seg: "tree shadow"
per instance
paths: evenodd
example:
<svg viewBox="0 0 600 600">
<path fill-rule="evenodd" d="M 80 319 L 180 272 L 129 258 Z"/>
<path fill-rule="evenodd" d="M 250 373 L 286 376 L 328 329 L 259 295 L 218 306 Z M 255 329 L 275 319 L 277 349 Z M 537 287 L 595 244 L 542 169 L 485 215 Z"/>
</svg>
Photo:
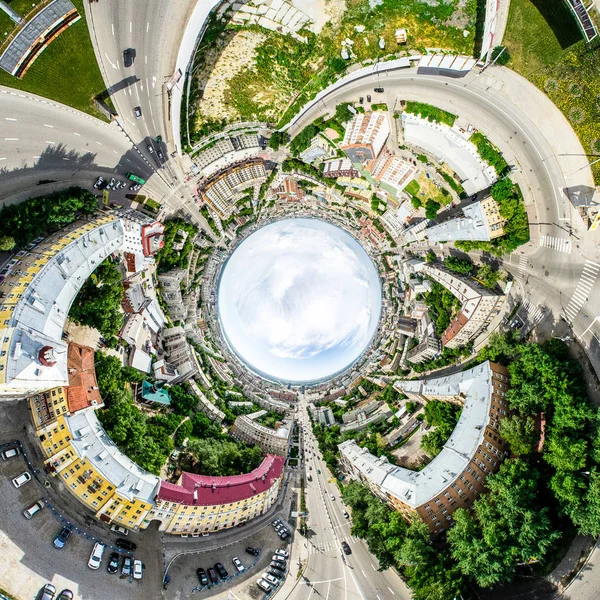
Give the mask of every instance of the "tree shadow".
<svg viewBox="0 0 600 600">
<path fill-rule="evenodd" d="M 582 35 L 573 15 L 565 3 L 560 1 L 538 0 L 531 0 L 532 3 L 540 13 L 548 25 L 552 30 L 558 42 L 563 50 L 573 45 L 582 39 Z"/>
</svg>

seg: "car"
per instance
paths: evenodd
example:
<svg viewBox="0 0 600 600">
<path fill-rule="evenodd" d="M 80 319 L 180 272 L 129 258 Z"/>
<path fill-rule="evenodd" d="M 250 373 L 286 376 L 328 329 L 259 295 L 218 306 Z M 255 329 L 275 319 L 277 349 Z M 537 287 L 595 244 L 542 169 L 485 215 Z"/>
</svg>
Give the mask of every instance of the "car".
<svg viewBox="0 0 600 600">
<path fill-rule="evenodd" d="M 287 530 L 282 532 L 279 535 L 280 539 L 284 540 L 288 537 L 289 537 L 290 534 Z"/>
<path fill-rule="evenodd" d="M 272 521 L 272 525 L 275 527 L 280 524 L 281 524 L 281 523 L 280 519 L 274 519 L 276 520 Z"/>
<path fill-rule="evenodd" d="M 68 589 L 63 589 L 57 597 L 56 600 L 71 600 L 75 597 L 72 591 Z"/>
<path fill-rule="evenodd" d="M 158 135 L 156 139 L 157 144 L 161 144 L 163 140 L 162 141 L 162 136 L 160 135 Z"/>
<path fill-rule="evenodd" d="M 136 558 L 133 562 L 133 578 L 137 580 L 141 580 L 143 575 L 143 564 L 141 560 L 137 559 Z"/>
<path fill-rule="evenodd" d="M 123 576 L 130 576 L 132 572 L 132 568 L 133 560 L 131 557 L 125 555 L 122 567 L 121 572 Z"/>
<path fill-rule="evenodd" d="M 277 549 L 275 552 L 276 555 L 279 555 L 285 558 L 286 560 L 289 556 L 289 552 L 283 549 Z"/>
<path fill-rule="evenodd" d="M 15 488 L 19 488 L 24 485 L 30 481 L 31 481 L 31 474 L 28 472 L 24 472 L 17 477 L 13 479 L 12 478 L 12 482 L 15 487 Z"/>
<path fill-rule="evenodd" d="M 285 527 L 282 523 L 279 524 L 275 526 L 275 531 L 278 532 L 279 532 L 286 528 Z"/>
<path fill-rule="evenodd" d="M 347 511 L 343 511 L 343 516 L 347 519 L 349 519 L 349 513 Z"/>
<path fill-rule="evenodd" d="M 279 555 L 281 554 L 276 553 L 272 556 L 272 560 L 275 561 L 279 561 L 284 563 L 285 565 L 286 559 L 287 561 L 286 557 Z"/>
<path fill-rule="evenodd" d="M 309 468 L 311 471 L 313 469 L 312 465 L 310 465 Z"/>
<path fill-rule="evenodd" d="M 108 573 L 112 574 L 116 574 L 118 572 L 120 560 L 120 554 L 116 552 L 112 552 L 109 558 L 109 561 L 107 565 L 107 569 Z"/>
<path fill-rule="evenodd" d="M 367 102 L 371 102 L 371 95 L 367 95 Z"/>
<path fill-rule="evenodd" d="M 197 568 L 196 572 L 200 585 L 205 586 L 209 584 L 209 580 L 207 576 L 206 571 L 202 568 Z"/>
<path fill-rule="evenodd" d="M 140 106 L 138 106 L 134 108 L 134 112 L 136 119 L 140 119 L 142 116 L 142 110 Z"/>
<path fill-rule="evenodd" d="M 247 553 L 256 556 L 258 556 L 260 552 L 260 550 L 252 547 L 247 547 L 245 550 Z"/>
<path fill-rule="evenodd" d="M 362 104 L 363 104 L 364 100 L 364 97 L 361 96 L 359 99 L 359 103 Z"/>
<path fill-rule="evenodd" d="M 88 561 L 88 567 L 95 570 L 99 568 L 101 563 L 105 547 L 101 542 L 96 542 L 93 548 Z"/>
<path fill-rule="evenodd" d="M 384 88 L 380 87 L 376 87 L 378 88 L 374 88 L 374 91 L 377 93 L 382 93 L 384 92 Z"/>
<path fill-rule="evenodd" d="M 270 564 L 271 567 L 280 569 L 281 570 L 285 572 L 286 568 L 286 563 L 279 560 L 272 560 Z"/>
<path fill-rule="evenodd" d="M 232 561 L 238 572 L 242 572 L 244 571 L 244 567 L 239 558 L 238 557 L 234 557 L 233 556 Z"/>
<path fill-rule="evenodd" d="M 218 582 L 218 578 L 215 570 L 211 567 L 212 568 L 208 568 L 207 571 L 209 577 L 212 583 L 216 583 Z"/>
<path fill-rule="evenodd" d="M 279 580 L 274 576 L 266 572 L 262 574 L 262 578 L 270 584 L 274 586 L 278 584 Z"/>
<path fill-rule="evenodd" d="M 228 577 L 228 573 L 222 563 L 219 562 L 215 564 L 215 569 L 216 571 L 222 579 L 224 579 Z"/>
<path fill-rule="evenodd" d="M 48 583 L 43 586 L 43 587 L 37 595 L 36 600 L 53 600 L 55 596 L 56 592 L 56 588 L 52 584 Z"/>
<path fill-rule="evenodd" d="M 122 538 L 118 538 L 116 541 L 116 546 L 124 550 L 132 552 L 136 552 L 137 546 L 135 543 L 128 540 Z"/>
<path fill-rule="evenodd" d="M 138 191 L 141 189 L 141 185 L 139 184 L 133 184 L 128 188 L 132 191 Z"/>
<path fill-rule="evenodd" d="M 200 535 L 203 537 L 209 537 L 210 535 L 209 533 L 205 532 Z"/>
<path fill-rule="evenodd" d="M 30 519 L 41 510 L 43 509 L 45 505 L 43 500 L 41 499 L 36 502 L 24 510 L 23 514 L 25 518 Z"/>
<path fill-rule="evenodd" d="M 267 592 L 271 591 L 271 587 L 268 582 L 261 578 L 260 577 L 257 581 L 257 583 L 258 587 L 262 589 L 263 591 Z"/>
<path fill-rule="evenodd" d="M 129 532 L 127 529 L 119 525 L 115 524 L 114 523 L 111 527 L 111 531 L 118 533 L 122 535 L 127 536 Z"/>
<path fill-rule="evenodd" d="M 285 573 L 281 570 L 277 568 L 271 567 L 270 566 L 267 570 L 268 573 L 275 577 L 280 578 L 280 579 L 284 577 Z"/>
<path fill-rule="evenodd" d="M 330 497 L 333 502 L 335 500 L 335 496 L 332 494 L 330 494 Z"/>
<path fill-rule="evenodd" d="M 104 178 L 100 176 L 99 176 L 93 186 L 93 188 L 98 189 L 104 181 Z"/>
<path fill-rule="evenodd" d="M 4 460 L 9 460 L 9 459 L 17 456 L 20 454 L 20 450 L 17 448 L 12 448 L 7 450 L 6 450 L 1 453 L 3 461 Z"/>
<path fill-rule="evenodd" d="M 107 186 L 107 189 L 113 189 L 115 185 L 116 181 L 116 179 L 115 178 L 111 178 Z"/>
<path fill-rule="evenodd" d="M 351 549 L 349 545 L 346 541 L 343 541 L 341 545 L 342 545 L 343 552 L 347 555 L 349 555 L 352 553 Z"/>
<path fill-rule="evenodd" d="M 64 548 L 68 539 L 72 533 L 72 528 L 69 526 L 64 526 L 54 540 L 53 544 L 55 548 L 60 549 Z"/>
<path fill-rule="evenodd" d="M 164 156 L 160 149 L 157 149 L 157 155 L 160 160 L 164 160 Z"/>
<path fill-rule="evenodd" d="M 475 194 L 471 196 L 470 199 L 471 201 L 475 201 L 477 198 L 477 194 Z"/>
<path fill-rule="evenodd" d="M 148 144 L 147 147 L 148 152 L 151 154 L 155 153 L 154 152 L 154 149 L 151 144 Z"/>
<path fill-rule="evenodd" d="M 129 48 L 125 50 L 124 49 L 123 56 L 124 67 L 127 68 L 132 66 L 134 61 L 135 55 L 135 50 L 130 48 Z"/>
</svg>

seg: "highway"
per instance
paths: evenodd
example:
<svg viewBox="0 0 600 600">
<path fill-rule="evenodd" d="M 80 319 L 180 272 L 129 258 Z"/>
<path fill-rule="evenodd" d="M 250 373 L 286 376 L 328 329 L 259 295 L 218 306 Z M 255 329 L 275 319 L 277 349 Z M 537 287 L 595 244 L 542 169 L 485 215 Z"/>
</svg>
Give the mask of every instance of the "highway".
<svg viewBox="0 0 600 600">
<path fill-rule="evenodd" d="M 299 539 L 304 546 L 301 550 L 301 557 L 305 566 L 302 576 L 290 594 L 282 597 L 298 600 L 322 598 L 332 600 L 384 600 L 394 598 L 409 600 L 411 596 L 410 592 L 397 574 L 391 570 L 379 572 L 377 559 L 368 552 L 365 542 L 351 535 L 351 520 L 344 517 L 345 508 L 338 488 L 320 454 L 316 440 L 312 432 L 305 404 L 301 404 L 299 421 L 304 431 L 303 442 L 306 474 L 312 475 L 312 481 L 306 481 L 306 499 L 309 533 L 306 540 Z M 344 540 L 349 544 L 352 554 L 345 556 L 341 545 Z"/>
</svg>

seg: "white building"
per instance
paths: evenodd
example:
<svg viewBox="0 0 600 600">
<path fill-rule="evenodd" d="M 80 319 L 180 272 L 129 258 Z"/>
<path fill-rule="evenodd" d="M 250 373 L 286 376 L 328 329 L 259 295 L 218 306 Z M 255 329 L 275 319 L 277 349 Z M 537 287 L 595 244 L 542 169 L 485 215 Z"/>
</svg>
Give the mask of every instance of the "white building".
<svg viewBox="0 0 600 600">
<path fill-rule="evenodd" d="M 390 127 L 387 112 L 373 112 L 369 113 L 357 113 L 347 125 L 343 140 L 340 146 L 353 163 L 366 163 L 377 158 L 383 147 L 390 133 Z"/>
<path fill-rule="evenodd" d="M 307 163 L 311 163 L 320 158 L 329 157 L 335 155 L 335 150 L 325 138 L 317 134 L 312 140 L 308 148 L 301 152 L 299 156 L 301 160 Z"/>
</svg>

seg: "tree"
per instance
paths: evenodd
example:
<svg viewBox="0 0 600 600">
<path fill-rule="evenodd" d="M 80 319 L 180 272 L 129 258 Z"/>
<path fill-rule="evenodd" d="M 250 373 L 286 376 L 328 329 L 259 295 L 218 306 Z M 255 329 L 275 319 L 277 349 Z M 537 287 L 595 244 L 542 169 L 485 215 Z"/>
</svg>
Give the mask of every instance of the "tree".
<svg viewBox="0 0 600 600">
<path fill-rule="evenodd" d="M 438 210 L 441 208 L 441 204 L 435 201 L 430 198 L 427 201 L 425 205 L 426 213 L 426 218 L 430 220 L 435 220 Z"/>
<path fill-rule="evenodd" d="M 470 274 L 473 270 L 473 265 L 471 261 L 466 259 L 459 258 L 455 256 L 449 255 L 444 261 L 444 265 L 449 269 L 455 272 L 463 274 Z"/>
<path fill-rule="evenodd" d="M 500 423 L 499 431 L 501 436 L 509 445 L 512 453 L 517 456 L 530 454 L 533 450 L 537 437 L 535 430 L 535 421 L 531 416 L 523 417 L 517 414 L 511 416 L 503 418 Z"/>
<path fill-rule="evenodd" d="M 496 46 L 492 51 L 491 59 L 496 64 L 502 66 L 507 64 L 511 59 L 510 54 L 508 50 L 505 46 Z"/>
<path fill-rule="evenodd" d="M 13 249 L 15 247 L 16 243 L 13 237 L 12 237 L 8 235 L 0 235 L 0 251 L 9 251 Z"/>
<path fill-rule="evenodd" d="M 339 123 L 342 124 L 350 120 L 355 116 L 349 108 L 350 103 L 341 103 L 336 106 L 334 119 Z"/>
<path fill-rule="evenodd" d="M 281 145 L 286 145 L 289 140 L 289 136 L 286 132 L 278 131 L 274 131 L 269 140 L 268 148 L 271 148 L 275 151 L 277 151 Z"/>
<path fill-rule="evenodd" d="M 194 408 L 198 406 L 199 400 L 196 395 L 188 392 L 187 389 L 179 385 L 174 385 L 169 388 L 169 390 L 171 397 L 171 408 L 177 415 L 188 416 Z"/>
<path fill-rule="evenodd" d="M 429 249 L 426 254 L 425 257 L 425 261 L 428 263 L 433 263 L 436 259 L 436 254 L 430 249 Z"/>
<path fill-rule="evenodd" d="M 484 286 L 488 288 L 493 289 L 500 280 L 502 280 L 502 273 L 497 270 L 495 272 L 489 264 L 484 264 L 478 267 L 477 272 L 476 279 L 481 282 Z"/>
<path fill-rule="evenodd" d="M 413 196 L 411 199 L 411 202 L 414 208 L 417 210 L 420 208 L 421 208 L 422 204 L 421 200 L 417 197 Z"/>
</svg>

